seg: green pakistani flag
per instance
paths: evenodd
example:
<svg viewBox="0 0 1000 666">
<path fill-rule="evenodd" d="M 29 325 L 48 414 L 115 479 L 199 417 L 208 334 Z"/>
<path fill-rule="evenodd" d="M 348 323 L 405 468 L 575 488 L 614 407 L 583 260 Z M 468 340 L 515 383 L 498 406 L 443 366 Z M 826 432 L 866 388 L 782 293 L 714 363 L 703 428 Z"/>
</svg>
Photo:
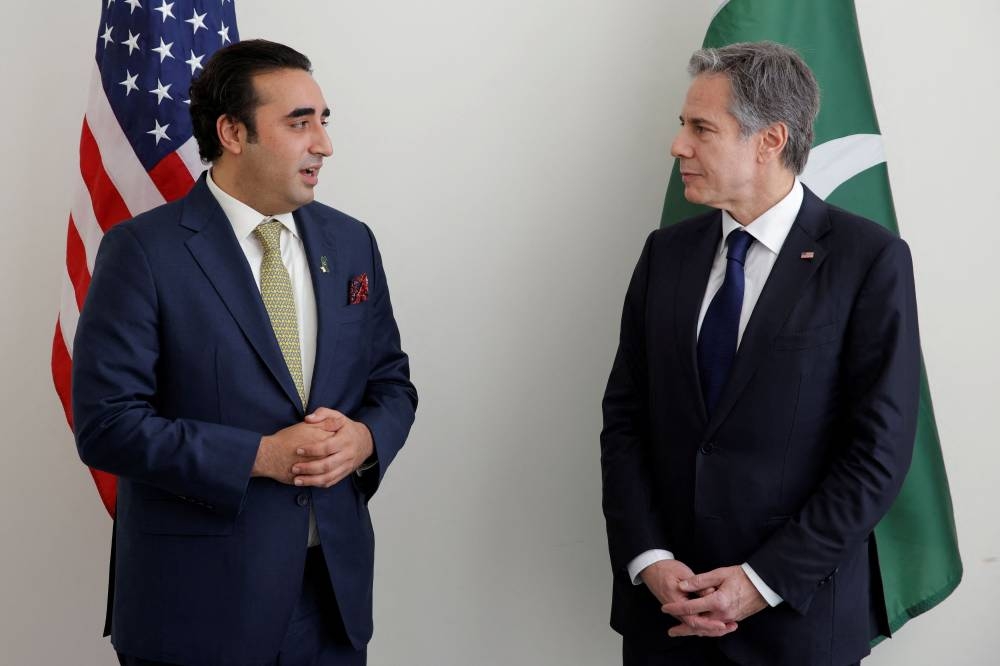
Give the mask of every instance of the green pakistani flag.
<svg viewBox="0 0 1000 666">
<path fill-rule="evenodd" d="M 718 47 L 737 42 L 769 40 L 785 44 L 799 51 L 814 72 L 821 90 L 821 109 L 815 125 L 815 141 L 801 179 L 820 199 L 873 220 L 898 233 L 881 138 L 870 91 L 853 0 L 731 0 L 721 4 L 709 26 L 703 47 Z M 939 603 L 953 591 L 963 576 L 952 506 L 926 375 L 922 368 L 919 414 L 913 461 L 897 501 L 876 528 L 875 535 L 888 618 L 892 631 Z M 661 226 L 666 226 L 708 209 L 685 201 L 678 165 L 675 161 L 667 192 Z"/>
</svg>

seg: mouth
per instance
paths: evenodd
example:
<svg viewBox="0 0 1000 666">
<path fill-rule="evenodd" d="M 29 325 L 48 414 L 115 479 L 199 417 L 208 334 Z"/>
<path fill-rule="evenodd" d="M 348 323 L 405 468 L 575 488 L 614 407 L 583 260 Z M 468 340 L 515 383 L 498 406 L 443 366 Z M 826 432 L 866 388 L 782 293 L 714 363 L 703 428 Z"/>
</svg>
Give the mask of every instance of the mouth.
<svg viewBox="0 0 1000 666">
<path fill-rule="evenodd" d="M 302 174 L 308 184 L 314 185 L 318 183 L 318 175 L 321 165 L 317 165 L 301 169 L 299 173 Z"/>
</svg>

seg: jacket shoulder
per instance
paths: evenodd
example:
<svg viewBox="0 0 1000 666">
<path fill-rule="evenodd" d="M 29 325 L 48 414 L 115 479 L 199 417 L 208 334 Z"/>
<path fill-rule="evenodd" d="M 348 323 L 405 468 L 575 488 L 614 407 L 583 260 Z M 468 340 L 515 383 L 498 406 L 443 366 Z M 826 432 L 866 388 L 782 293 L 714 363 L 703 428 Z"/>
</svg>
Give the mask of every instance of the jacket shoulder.
<svg viewBox="0 0 1000 666">
<path fill-rule="evenodd" d="M 845 236 L 849 236 L 854 240 L 881 246 L 899 239 L 898 234 L 869 219 L 831 204 L 826 204 L 832 228 L 836 232 Z"/>
<path fill-rule="evenodd" d="M 302 212 L 312 216 L 323 225 L 327 225 L 337 229 L 359 231 L 367 230 L 370 228 L 365 223 L 350 215 L 331 206 L 315 201 L 313 201 L 300 209 Z"/>
<path fill-rule="evenodd" d="M 296 215 L 306 217 L 321 228 L 327 233 L 331 233 L 342 239 L 358 242 L 374 244 L 374 234 L 368 225 L 356 218 L 328 205 L 314 201 L 296 211 Z"/>
<path fill-rule="evenodd" d="M 810 235 L 818 240 L 821 236 L 825 242 L 847 244 L 855 249 L 872 248 L 881 248 L 899 239 L 898 235 L 869 219 L 829 203 L 821 199 L 807 187 L 803 185 L 804 192 L 802 206 L 796 222 Z"/>
<path fill-rule="evenodd" d="M 880 257 L 900 255 L 909 255 L 909 248 L 906 242 L 896 233 L 869 219 L 833 205 L 827 205 L 827 212 L 830 225 L 829 232 L 820 240 L 828 249 L 841 258 L 836 264 L 842 266 L 853 266 L 857 270 L 867 272 Z"/>
<path fill-rule="evenodd" d="M 160 205 L 133 217 L 114 226 L 113 229 L 119 229 L 128 230 L 136 235 L 144 236 L 161 232 L 171 221 L 178 222 L 181 218 L 184 208 L 185 197 L 177 200 Z"/>
</svg>

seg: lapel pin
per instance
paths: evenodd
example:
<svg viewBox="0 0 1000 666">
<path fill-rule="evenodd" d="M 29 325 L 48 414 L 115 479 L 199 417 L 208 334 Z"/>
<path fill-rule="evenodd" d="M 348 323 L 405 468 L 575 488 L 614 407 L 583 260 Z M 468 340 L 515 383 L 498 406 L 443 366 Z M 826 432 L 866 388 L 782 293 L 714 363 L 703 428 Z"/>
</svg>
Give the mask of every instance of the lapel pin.
<svg viewBox="0 0 1000 666">
<path fill-rule="evenodd" d="M 320 257 L 320 268 L 321 272 L 325 273 L 329 273 L 329 266 L 327 257 L 325 255 Z"/>
<path fill-rule="evenodd" d="M 806 260 L 810 260 L 814 258 L 815 254 L 814 251 L 805 251 L 800 254 L 800 259 Z"/>
</svg>

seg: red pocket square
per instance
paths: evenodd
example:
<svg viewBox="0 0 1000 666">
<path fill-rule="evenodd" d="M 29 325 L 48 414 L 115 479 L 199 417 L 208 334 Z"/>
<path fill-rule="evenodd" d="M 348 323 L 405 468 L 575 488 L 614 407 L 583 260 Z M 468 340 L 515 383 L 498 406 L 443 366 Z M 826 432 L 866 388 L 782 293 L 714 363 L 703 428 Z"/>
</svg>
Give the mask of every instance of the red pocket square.
<svg viewBox="0 0 1000 666">
<path fill-rule="evenodd" d="M 367 273 L 361 273 L 350 280 L 349 287 L 349 305 L 356 305 L 367 301 L 369 286 Z"/>
</svg>

